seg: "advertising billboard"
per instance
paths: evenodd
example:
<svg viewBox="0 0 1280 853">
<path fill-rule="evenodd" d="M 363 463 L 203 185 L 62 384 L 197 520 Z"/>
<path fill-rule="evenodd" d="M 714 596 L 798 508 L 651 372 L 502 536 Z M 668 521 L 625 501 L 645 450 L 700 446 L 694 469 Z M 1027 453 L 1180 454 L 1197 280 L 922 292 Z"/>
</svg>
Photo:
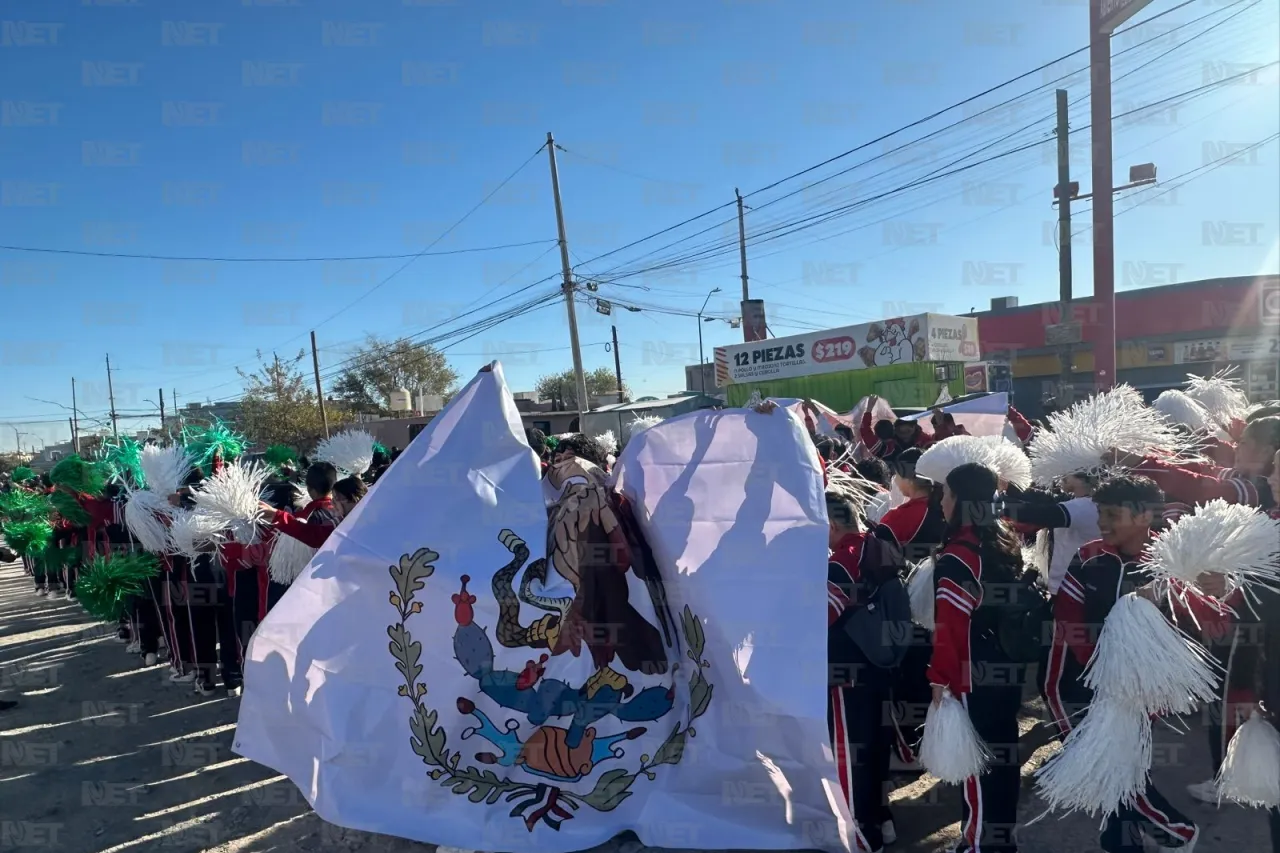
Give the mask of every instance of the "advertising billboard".
<svg viewBox="0 0 1280 853">
<path fill-rule="evenodd" d="M 913 362 L 940 361 L 970 363 L 979 361 L 978 321 L 974 318 L 929 313 L 834 329 L 716 348 L 715 357 L 718 385 L 782 379 Z"/>
</svg>

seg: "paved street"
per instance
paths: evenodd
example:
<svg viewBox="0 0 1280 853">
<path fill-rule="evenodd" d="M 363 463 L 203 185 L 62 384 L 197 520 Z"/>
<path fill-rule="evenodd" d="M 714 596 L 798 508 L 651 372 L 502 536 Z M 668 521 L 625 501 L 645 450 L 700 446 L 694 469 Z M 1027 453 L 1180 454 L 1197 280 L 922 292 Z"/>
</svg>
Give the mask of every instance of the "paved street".
<svg viewBox="0 0 1280 853">
<path fill-rule="evenodd" d="M 335 828 L 317 819 L 291 782 L 230 753 L 237 701 L 220 695 L 205 700 L 167 682 L 167 667 L 141 669 L 108 630 L 88 619 L 76 602 L 37 598 L 18 565 L 0 567 L 0 697 L 17 699 L 22 705 L 0 715 L 0 850 L 47 846 L 69 853 L 133 851 L 267 851 L 376 850 L 391 853 L 430 853 L 431 846 Z M 1206 777 L 1208 761 L 1203 731 L 1193 722 L 1187 735 L 1161 730 L 1157 782 L 1176 803 L 1187 808 L 1203 826 L 1198 853 L 1249 853 L 1270 848 L 1264 815 L 1234 807 L 1218 809 L 1190 804 L 1183 785 Z M 894 798 L 901 841 L 889 849 L 909 853 L 940 853 L 954 840 L 959 813 L 958 793 L 926 779 L 902 778 Z M 1096 822 L 1074 815 L 1064 819 L 1047 817 L 1023 829 L 1022 853 L 1096 850 Z M 636 853 L 644 847 L 626 836 L 598 849 Z M 1024 794 L 1021 815 L 1028 822 L 1043 810 L 1036 797 Z M 1037 752 L 1029 767 L 1043 759 L 1050 747 Z"/>
</svg>

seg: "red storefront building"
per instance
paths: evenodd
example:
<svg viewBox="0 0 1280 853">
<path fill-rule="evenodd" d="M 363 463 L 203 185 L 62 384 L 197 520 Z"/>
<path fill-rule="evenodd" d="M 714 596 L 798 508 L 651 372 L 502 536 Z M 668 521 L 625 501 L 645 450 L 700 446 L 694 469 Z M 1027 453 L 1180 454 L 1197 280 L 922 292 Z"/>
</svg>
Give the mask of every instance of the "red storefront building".
<svg viewBox="0 0 1280 853">
<path fill-rule="evenodd" d="M 1280 361 L 1280 275 L 1203 280 L 1116 293 L 1117 381 L 1137 387 L 1150 399 L 1165 389 L 1182 386 L 1188 373 L 1207 375 L 1232 365 L 1253 400 L 1280 398 L 1276 375 Z M 1058 394 L 1060 370 L 1059 348 L 1046 344 L 1046 327 L 1062 322 L 1058 302 L 976 312 L 984 359 L 1009 361 L 1017 406 L 1032 416 L 1039 414 L 1043 400 Z M 1093 301 L 1085 298 L 1073 303 L 1073 320 L 1082 324 L 1084 342 L 1073 347 L 1073 383 L 1078 395 L 1092 388 L 1093 356 L 1089 342 L 1098 319 Z"/>
</svg>

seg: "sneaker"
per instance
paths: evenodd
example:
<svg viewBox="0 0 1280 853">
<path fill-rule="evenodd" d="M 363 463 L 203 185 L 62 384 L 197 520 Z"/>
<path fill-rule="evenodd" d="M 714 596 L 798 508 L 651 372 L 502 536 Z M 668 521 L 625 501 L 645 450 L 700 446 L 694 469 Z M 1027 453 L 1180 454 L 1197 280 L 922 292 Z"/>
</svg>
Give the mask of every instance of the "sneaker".
<svg viewBox="0 0 1280 853">
<path fill-rule="evenodd" d="M 194 671 L 183 674 L 179 673 L 171 676 L 169 680 L 171 683 L 182 684 L 187 684 L 195 682 L 196 678 L 196 673 Z"/>
<path fill-rule="evenodd" d="M 227 688 L 227 692 L 228 696 L 234 697 L 238 697 L 242 696 L 243 688 L 240 686 L 233 687 Z"/>
<path fill-rule="evenodd" d="M 1192 798 L 1202 803 L 1216 806 L 1220 805 L 1220 800 L 1216 786 L 1215 781 L 1211 779 L 1205 781 L 1188 785 L 1186 790 Z"/>
<path fill-rule="evenodd" d="M 147 653 L 143 658 L 144 666 L 150 667 L 157 665 L 157 655 L 153 653 Z"/>
<path fill-rule="evenodd" d="M 126 647 L 125 652 L 131 654 L 141 654 L 141 642 L 136 640 L 129 643 Z"/>
<path fill-rule="evenodd" d="M 896 827 L 893 820 L 888 820 L 881 824 L 882 837 L 884 844 L 891 844 L 896 842 L 897 838 L 896 831 Z"/>
<path fill-rule="evenodd" d="M 217 688 L 212 684 L 206 684 L 199 681 L 193 681 L 194 685 L 194 692 L 201 696 L 210 696 L 215 694 Z"/>
<path fill-rule="evenodd" d="M 36 595 L 40 597 L 44 597 L 48 595 L 48 590 L 42 587 L 36 589 Z"/>
</svg>

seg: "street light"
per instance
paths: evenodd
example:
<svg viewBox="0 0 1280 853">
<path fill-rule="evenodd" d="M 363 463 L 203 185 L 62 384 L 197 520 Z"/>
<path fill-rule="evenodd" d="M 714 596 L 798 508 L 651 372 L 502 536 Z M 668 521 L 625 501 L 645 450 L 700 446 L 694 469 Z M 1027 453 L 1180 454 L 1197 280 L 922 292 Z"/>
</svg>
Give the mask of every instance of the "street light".
<svg viewBox="0 0 1280 853">
<path fill-rule="evenodd" d="M 702 324 L 703 320 L 703 313 L 712 295 L 716 293 L 721 292 L 721 288 L 715 287 L 708 293 L 703 305 L 697 314 L 698 324 L 699 348 L 699 369 L 700 393 L 705 394 L 705 360 L 703 346 Z"/>
</svg>

